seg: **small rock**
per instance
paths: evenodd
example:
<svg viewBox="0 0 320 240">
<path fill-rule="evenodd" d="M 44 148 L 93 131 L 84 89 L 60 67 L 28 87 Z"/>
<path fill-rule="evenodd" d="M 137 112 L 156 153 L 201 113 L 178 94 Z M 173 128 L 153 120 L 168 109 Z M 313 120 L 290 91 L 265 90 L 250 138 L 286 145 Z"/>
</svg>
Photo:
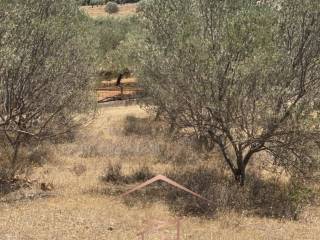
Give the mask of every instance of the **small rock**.
<svg viewBox="0 0 320 240">
<path fill-rule="evenodd" d="M 42 189 L 40 190 L 47 191 L 52 191 L 53 189 L 53 184 L 51 183 L 41 183 L 40 188 Z"/>
<path fill-rule="evenodd" d="M 115 229 L 111 226 L 106 229 L 109 231 L 113 231 Z"/>
</svg>

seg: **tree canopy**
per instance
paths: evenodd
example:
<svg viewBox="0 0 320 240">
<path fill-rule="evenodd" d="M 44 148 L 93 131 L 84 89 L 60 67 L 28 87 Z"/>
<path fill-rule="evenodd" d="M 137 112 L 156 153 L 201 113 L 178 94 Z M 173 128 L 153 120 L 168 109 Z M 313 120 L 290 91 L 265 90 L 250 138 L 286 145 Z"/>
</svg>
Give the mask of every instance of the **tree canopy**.
<svg viewBox="0 0 320 240">
<path fill-rule="evenodd" d="M 24 1 L 0 1 L 0 122 L 0 132 L 2 153 L 7 152 L 12 172 L 18 171 L 20 164 L 18 154 L 21 147 L 64 133 L 81 122 L 82 118 L 79 114 L 90 112 L 93 108 L 94 96 L 90 90 L 91 88 L 90 74 L 93 68 L 94 58 L 93 50 L 94 42 L 90 30 L 90 23 L 85 15 L 81 13 L 75 1 L 55 0 L 28 0 Z"/>
<path fill-rule="evenodd" d="M 164 119 L 178 130 L 204 140 L 208 146 L 217 146 L 238 183 L 244 184 L 247 166 L 252 161 L 260 161 L 255 155 L 264 152 L 278 165 L 286 169 L 289 173 L 310 177 L 319 165 L 318 151 L 320 132 L 319 112 L 320 76 L 320 6 L 317 0 L 256 1 L 252 0 L 149 0 L 141 11 L 146 37 L 140 47 L 138 72 L 144 88 L 149 97 L 147 104 L 151 110 L 161 113 Z"/>
</svg>

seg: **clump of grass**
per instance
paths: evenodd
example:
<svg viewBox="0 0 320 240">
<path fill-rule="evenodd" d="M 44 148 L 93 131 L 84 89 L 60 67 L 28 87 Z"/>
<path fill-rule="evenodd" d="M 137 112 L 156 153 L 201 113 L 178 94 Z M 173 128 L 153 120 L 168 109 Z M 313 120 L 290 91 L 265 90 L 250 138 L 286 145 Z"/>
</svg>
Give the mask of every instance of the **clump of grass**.
<svg viewBox="0 0 320 240">
<path fill-rule="evenodd" d="M 154 177 L 154 175 L 151 171 L 148 166 L 144 165 L 136 169 L 129 175 L 124 175 L 122 171 L 122 165 L 119 163 L 109 163 L 109 164 L 104 175 L 103 174 L 102 181 L 103 181 L 116 184 L 133 184 L 131 183 L 146 181 Z"/>
<path fill-rule="evenodd" d="M 130 116 L 130 115 L 126 117 L 124 124 L 124 133 L 126 136 L 131 135 L 152 135 L 152 127 L 148 123 L 148 119 L 142 118 L 138 118 L 134 116 Z"/>
<path fill-rule="evenodd" d="M 136 11 L 137 13 L 141 12 L 145 9 L 147 2 L 146 4 L 146 0 L 142 0 L 137 3 Z"/>
<path fill-rule="evenodd" d="M 106 170 L 106 173 L 103 175 L 102 180 L 106 182 L 119 183 L 123 183 L 125 179 L 125 178 L 122 174 L 121 169 L 122 171 L 122 165 L 119 163 L 109 163 L 109 164 Z"/>
<path fill-rule="evenodd" d="M 113 14 L 118 12 L 119 11 L 118 4 L 115 2 L 110 1 L 110 2 L 107 3 L 105 9 L 106 12 L 110 14 Z"/>
<path fill-rule="evenodd" d="M 87 169 L 86 165 L 82 164 L 75 164 L 72 169 L 72 171 L 75 175 L 80 176 L 84 174 L 87 170 Z"/>
<path fill-rule="evenodd" d="M 28 151 L 27 155 L 28 161 L 32 164 L 37 166 L 41 166 L 49 162 L 54 158 L 53 153 L 49 146 L 44 145 L 40 145 Z"/>
<path fill-rule="evenodd" d="M 194 151 L 192 147 L 192 145 L 182 142 L 184 141 L 175 140 L 168 138 L 163 138 L 159 140 L 158 146 L 158 150 L 156 154 L 156 158 L 159 162 L 164 163 L 171 163 L 179 165 L 183 165 L 192 163 L 196 163 L 202 160 L 206 160 L 206 155 L 202 153 Z"/>
<path fill-rule="evenodd" d="M 148 166 L 144 165 L 143 166 L 139 168 L 135 171 L 133 173 L 131 176 L 128 176 L 128 182 L 137 182 L 146 181 L 154 177 L 154 175 L 151 171 Z"/>
<path fill-rule="evenodd" d="M 98 146 L 94 144 L 90 145 L 86 145 L 82 146 L 81 153 L 80 152 L 80 157 L 84 158 L 97 157 L 101 156 L 102 154 Z"/>
</svg>

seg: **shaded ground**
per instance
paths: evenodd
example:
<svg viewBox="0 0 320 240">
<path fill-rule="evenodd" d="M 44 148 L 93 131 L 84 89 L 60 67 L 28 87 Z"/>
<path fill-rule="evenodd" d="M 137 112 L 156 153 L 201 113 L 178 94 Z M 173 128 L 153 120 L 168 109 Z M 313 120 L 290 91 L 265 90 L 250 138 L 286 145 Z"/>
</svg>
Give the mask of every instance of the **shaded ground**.
<svg viewBox="0 0 320 240">
<path fill-rule="evenodd" d="M 136 234 L 143 226 L 143 221 L 154 217 L 158 219 L 166 219 L 174 217 L 172 213 L 164 203 L 133 203 L 129 206 L 122 201 L 116 188 L 113 194 L 103 194 L 107 186 L 99 180 L 110 162 L 122 162 L 125 172 L 129 172 L 134 168 L 142 164 L 149 164 L 151 169 L 160 173 L 164 172 L 169 166 L 165 164 L 155 162 L 153 154 L 156 143 L 137 136 L 125 136 L 123 132 L 124 120 L 129 116 L 146 117 L 146 113 L 137 106 L 102 107 L 96 120 L 77 134 L 75 142 L 51 147 L 56 157 L 41 168 L 34 169 L 31 180 L 52 183 L 54 196 L 47 198 L 38 198 L 13 202 L 0 202 L 0 239 L 60 239 L 99 239 L 118 240 L 137 239 Z M 319 239 L 320 231 L 320 219 L 319 208 L 309 208 L 299 221 L 291 221 L 257 217 L 247 217 L 243 214 L 231 212 L 221 213 L 211 220 L 195 217 L 184 217 L 182 224 L 182 239 L 198 240 L 233 239 L 245 240 L 268 239 Z M 160 239 L 155 236 L 147 239 Z M 109 189 L 116 187 L 110 184 Z"/>
</svg>

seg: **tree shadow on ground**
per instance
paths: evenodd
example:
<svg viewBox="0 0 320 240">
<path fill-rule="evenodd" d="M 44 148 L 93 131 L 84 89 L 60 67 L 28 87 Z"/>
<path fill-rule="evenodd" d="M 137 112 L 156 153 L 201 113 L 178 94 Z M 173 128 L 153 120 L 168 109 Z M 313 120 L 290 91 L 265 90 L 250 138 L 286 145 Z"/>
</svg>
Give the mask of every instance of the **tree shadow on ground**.
<svg viewBox="0 0 320 240">
<path fill-rule="evenodd" d="M 239 187 L 231 177 L 223 174 L 219 170 L 206 167 L 199 167 L 191 170 L 167 172 L 166 176 L 193 191 L 199 194 L 210 201 L 209 203 L 179 189 L 173 187 L 164 182 L 157 182 L 124 198 L 124 203 L 128 206 L 143 205 L 161 201 L 165 202 L 171 211 L 178 215 L 189 216 L 198 216 L 212 218 L 217 213 L 221 211 L 232 210 L 241 214 L 246 213 L 247 215 L 282 219 L 284 218 L 289 219 L 296 220 L 301 212 L 304 206 L 312 201 L 313 197 L 312 193 L 303 188 L 298 189 L 289 184 L 284 184 L 274 179 L 268 180 L 262 180 L 253 175 L 249 175 L 245 187 Z M 128 190 L 135 185 L 133 180 L 130 185 L 122 185 L 123 192 Z M 104 194 L 108 194 L 107 190 Z"/>
<path fill-rule="evenodd" d="M 172 211 L 179 215 L 190 215 L 197 216 L 212 217 L 219 212 L 232 210 L 244 214 L 264 217 L 293 219 L 297 219 L 306 204 L 312 202 L 314 195 L 307 188 L 299 187 L 291 183 L 283 183 L 277 178 L 262 179 L 253 174 L 248 173 L 247 177 L 246 186 L 241 187 L 235 182 L 233 177 L 218 164 L 208 167 L 200 164 L 208 161 L 201 161 L 200 153 L 190 148 L 192 143 L 171 142 L 167 137 L 163 144 L 164 148 L 160 147 L 156 158 L 161 162 L 174 162 L 177 168 L 166 173 L 166 176 L 193 191 L 210 200 L 210 204 L 187 193 L 168 185 L 167 183 L 157 182 L 137 192 L 131 194 L 123 200 L 129 206 L 149 204 L 153 202 L 162 201 L 166 203 Z M 146 120 L 133 117 L 128 117 L 125 122 L 124 135 L 154 136 L 165 135 L 161 123 L 156 129 L 150 126 Z M 120 172 L 112 169 L 104 180 L 120 185 L 124 192 L 134 186 L 154 176 L 150 171 L 143 170 L 140 175 L 145 177 L 137 178 L 134 174 L 131 176 L 122 176 Z M 103 193 L 108 194 L 107 188 Z"/>
</svg>

